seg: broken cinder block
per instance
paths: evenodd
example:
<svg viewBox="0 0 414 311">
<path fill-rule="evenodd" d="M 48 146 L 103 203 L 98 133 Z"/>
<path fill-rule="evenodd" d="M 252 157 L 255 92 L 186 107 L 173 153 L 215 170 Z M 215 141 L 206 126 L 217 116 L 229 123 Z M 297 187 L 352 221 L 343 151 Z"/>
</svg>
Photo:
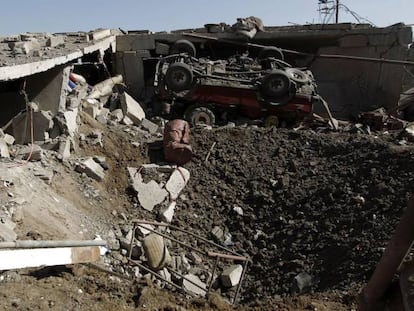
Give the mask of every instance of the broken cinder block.
<svg viewBox="0 0 414 311">
<path fill-rule="evenodd" d="M 173 201 L 166 208 L 161 211 L 161 217 L 162 221 L 166 222 L 171 223 L 173 218 L 176 205 L 176 203 L 177 202 Z"/>
</svg>

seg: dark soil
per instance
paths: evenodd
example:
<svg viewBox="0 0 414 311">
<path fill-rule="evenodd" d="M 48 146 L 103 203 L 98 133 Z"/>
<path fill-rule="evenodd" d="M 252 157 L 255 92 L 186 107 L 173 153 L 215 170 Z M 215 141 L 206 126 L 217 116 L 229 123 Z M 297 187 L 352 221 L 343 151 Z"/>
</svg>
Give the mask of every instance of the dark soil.
<svg viewBox="0 0 414 311">
<path fill-rule="evenodd" d="M 413 190 L 414 164 L 412 160 L 414 149 L 395 145 L 395 137 L 387 136 L 378 137 L 349 134 L 302 132 L 274 129 L 252 128 L 245 129 L 195 130 L 192 134 L 192 145 L 196 154 L 192 162 L 186 166 L 192 175 L 185 191 L 185 200 L 181 201 L 174 222 L 210 237 L 212 228 L 217 225 L 221 226 L 233 236 L 233 249 L 250 256 L 253 262 L 249 269 L 242 296 L 245 302 L 272 296 L 292 293 L 294 277 L 304 271 L 313 277 L 311 291 L 318 292 L 333 290 L 356 293 L 372 273 L 405 207 L 409 195 Z M 236 206 L 242 207 L 244 213 L 241 217 L 232 209 Z M 216 144 L 207 161 L 206 157 L 214 141 Z"/>
</svg>

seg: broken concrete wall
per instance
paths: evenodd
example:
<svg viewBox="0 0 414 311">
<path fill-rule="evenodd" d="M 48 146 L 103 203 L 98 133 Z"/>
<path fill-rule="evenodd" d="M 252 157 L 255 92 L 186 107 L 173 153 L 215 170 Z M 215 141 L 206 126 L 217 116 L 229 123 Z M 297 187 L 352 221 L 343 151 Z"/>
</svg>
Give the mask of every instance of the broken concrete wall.
<svg viewBox="0 0 414 311">
<path fill-rule="evenodd" d="M 356 61 L 306 58 L 285 53 L 286 60 L 296 66 L 310 66 L 318 83 L 318 92 L 327 99 L 336 117 L 350 117 L 361 111 L 377 108 L 382 106 L 388 108 L 396 105 L 399 97 L 404 70 L 403 66 Z M 408 44 L 412 42 L 412 31 L 410 27 L 400 25 L 384 28 L 374 28 L 369 25 L 361 24 L 335 24 L 333 25 L 316 25 L 273 27 L 266 27 L 266 31 L 258 33 L 250 42 L 270 46 L 277 46 L 282 48 L 317 54 L 323 53 L 406 60 Z M 187 39 L 195 44 L 198 56 L 215 58 L 226 57 L 249 50 L 250 57 L 256 57 L 260 49 L 250 48 L 240 45 L 206 40 L 182 35 L 182 30 L 171 33 L 137 34 L 126 35 L 117 38 L 116 70 L 118 74 L 123 74 L 132 96 L 137 99 L 144 100 L 150 99 L 153 94 L 149 88 L 151 76 L 146 70 L 155 70 L 155 63 L 152 67 L 144 65 L 149 61 L 145 60 L 143 65 L 125 60 L 135 53 L 145 50 L 152 55 L 158 55 L 156 47 L 160 44 L 171 44 L 180 39 Z M 208 33 L 208 36 L 236 41 L 242 40 L 233 33 Z M 205 29 L 194 29 L 192 33 L 200 33 L 205 35 Z M 140 68 L 127 71 L 135 66 Z M 145 82 L 141 81 L 143 75 Z"/>
<path fill-rule="evenodd" d="M 65 109 L 66 103 L 66 90 L 69 80 L 70 67 L 66 66 L 60 66 L 42 73 L 36 74 L 27 78 L 27 91 L 30 101 L 36 102 L 39 106 L 39 110 L 51 111 L 53 115 L 56 115 L 59 110 Z"/>
<path fill-rule="evenodd" d="M 37 103 L 39 110 L 51 112 L 53 116 L 57 114 L 59 110 L 64 110 L 66 103 L 66 87 L 68 84 L 70 67 L 60 66 L 50 70 L 30 76 L 26 78 L 26 91 L 29 101 Z M 21 111 L 26 109 L 26 106 L 24 96 L 20 92 L 23 85 L 23 80 L 15 80 L 17 81 L 5 82 L 1 82 L 0 91 L 0 107 L 1 111 L 0 118 L 0 126 L 4 125 Z"/>
</svg>

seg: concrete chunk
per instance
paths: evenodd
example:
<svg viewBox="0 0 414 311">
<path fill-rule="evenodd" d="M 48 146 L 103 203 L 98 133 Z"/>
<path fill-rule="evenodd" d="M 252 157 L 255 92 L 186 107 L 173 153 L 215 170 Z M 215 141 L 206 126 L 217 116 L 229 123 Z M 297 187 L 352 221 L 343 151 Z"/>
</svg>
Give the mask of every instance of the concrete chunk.
<svg viewBox="0 0 414 311">
<path fill-rule="evenodd" d="M 66 123 L 67 128 L 68 130 L 68 134 L 72 137 L 74 136 L 77 131 L 78 126 L 77 123 L 78 109 L 72 109 L 74 110 L 69 110 L 64 112 L 64 116 Z"/>
<path fill-rule="evenodd" d="M 5 144 L 12 145 L 13 145 L 15 141 L 15 138 L 12 136 L 8 134 L 5 134 L 3 138 L 3 140 L 7 143 Z"/>
<path fill-rule="evenodd" d="M 178 197 L 181 191 L 183 190 L 190 178 L 190 172 L 186 169 L 182 167 L 178 167 L 171 175 L 166 185 L 166 188 L 169 193 L 172 200 L 176 200 Z"/>
<path fill-rule="evenodd" d="M 243 269 L 242 265 L 238 264 L 239 265 L 233 265 L 224 270 L 221 276 L 221 280 L 223 285 L 226 287 L 232 287 L 238 285 L 243 271 Z"/>
<path fill-rule="evenodd" d="M 101 166 L 92 159 L 94 158 L 89 158 L 84 161 L 76 166 L 75 170 L 80 173 L 84 173 L 88 176 L 98 181 L 100 181 L 103 179 L 105 175 L 104 170 Z"/>
<path fill-rule="evenodd" d="M 152 122 L 147 119 L 142 119 L 141 123 L 141 127 L 149 132 L 149 133 L 154 134 L 159 130 L 159 126 L 156 124 Z"/>
<path fill-rule="evenodd" d="M 129 167 L 128 169 L 130 178 L 132 182 L 131 186 L 138 194 L 137 196 L 140 204 L 143 208 L 149 211 L 153 210 L 155 206 L 163 202 L 169 193 L 165 189 L 161 188 L 159 184 L 153 180 L 148 183 L 144 183 L 141 175 L 138 169 Z"/>
<path fill-rule="evenodd" d="M 59 148 L 58 153 L 63 157 L 61 158 L 65 160 L 68 159 L 70 157 L 71 153 L 70 154 L 71 144 L 71 140 L 69 137 L 65 137 L 67 138 L 59 143 Z"/>
<path fill-rule="evenodd" d="M 145 113 L 140 104 L 133 99 L 130 95 L 125 92 L 120 96 L 120 98 L 122 110 L 125 116 L 129 117 L 134 123 L 135 125 L 139 125 L 141 122 L 145 117 Z"/>
<path fill-rule="evenodd" d="M 99 113 L 97 117 L 96 116 L 96 120 L 102 124 L 107 124 L 109 112 L 110 112 L 108 108 L 102 108 Z"/>
<path fill-rule="evenodd" d="M 186 274 L 184 277 L 183 282 L 183 286 L 185 290 L 194 294 L 199 295 L 204 297 L 206 295 L 206 291 L 205 290 L 207 289 L 206 284 L 201 281 L 196 275 L 192 274 Z"/>
<path fill-rule="evenodd" d="M 121 120 L 125 117 L 124 116 L 122 109 L 116 109 L 114 110 L 110 113 L 111 119 L 116 121 L 118 122 L 123 121 Z"/>
<path fill-rule="evenodd" d="M 174 201 L 170 203 L 168 207 L 167 207 L 161 211 L 161 217 L 162 221 L 166 222 L 171 223 L 171 222 L 173 218 L 176 205 L 176 202 Z"/>
</svg>

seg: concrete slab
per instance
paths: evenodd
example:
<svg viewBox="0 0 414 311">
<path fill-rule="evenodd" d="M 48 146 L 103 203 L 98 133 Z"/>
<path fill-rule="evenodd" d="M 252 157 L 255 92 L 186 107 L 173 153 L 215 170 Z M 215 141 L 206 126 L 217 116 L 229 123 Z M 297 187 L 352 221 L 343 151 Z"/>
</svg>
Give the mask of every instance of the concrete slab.
<svg viewBox="0 0 414 311">
<path fill-rule="evenodd" d="M 243 271 L 243 266 L 239 264 L 237 265 L 233 265 L 225 269 L 221 275 L 221 279 L 222 283 L 225 287 L 232 287 L 238 285 Z"/>
<path fill-rule="evenodd" d="M 136 101 L 128 94 L 125 91 L 120 97 L 121 104 L 124 115 L 129 117 L 134 123 L 136 125 L 140 125 L 142 120 L 145 118 L 145 113 L 140 104 Z"/>
<path fill-rule="evenodd" d="M 131 182 L 131 185 L 137 193 L 137 197 L 141 206 L 145 209 L 149 211 L 153 210 L 155 206 L 161 203 L 167 198 L 168 192 L 164 189 L 156 182 L 152 180 L 148 183 L 144 183 L 141 175 L 137 168 L 133 168 L 129 167 L 128 170 Z"/>
<path fill-rule="evenodd" d="M 182 167 L 178 167 L 171 175 L 166 185 L 166 188 L 170 195 L 171 200 L 176 200 L 181 192 L 183 190 L 190 178 L 190 172 L 186 169 Z"/>
<path fill-rule="evenodd" d="M 30 146 L 25 146 L 17 151 L 16 153 L 16 157 L 24 160 L 28 159 L 28 158 L 30 154 L 30 161 L 38 161 L 42 160 L 43 155 L 43 151 L 41 147 L 37 145 L 28 145 Z"/>
</svg>

